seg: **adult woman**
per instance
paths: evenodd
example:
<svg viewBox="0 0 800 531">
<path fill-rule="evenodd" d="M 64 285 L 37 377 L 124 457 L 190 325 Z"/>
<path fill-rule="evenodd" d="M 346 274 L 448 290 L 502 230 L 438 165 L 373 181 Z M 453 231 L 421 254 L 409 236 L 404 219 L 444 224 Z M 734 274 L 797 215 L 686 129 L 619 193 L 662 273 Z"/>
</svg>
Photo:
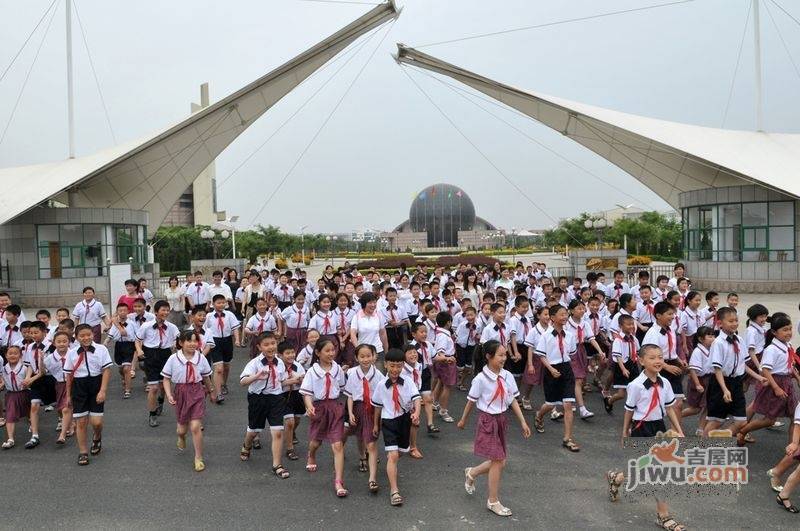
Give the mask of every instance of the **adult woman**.
<svg viewBox="0 0 800 531">
<path fill-rule="evenodd" d="M 234 308 L 231 309 L 240 321 L 242 318 L 241 305 L 235 301 L 235 296 L 240 286 L 237 269 L 231 268 L 225 272 L 225 283 L 230 289 L 231 294 L 234 296 Z"/>
<path fill-rule="evenodd" d="M 179 330 L 183 328 L 185 324 L 184 301 L 185 293 L 182 287 L 180 287 L 177 276 L 171 276 L 168 281 L 168 285 L 164 291 L 164 299 L 169 303 L 170 311 L 167 320 L 177 326 Z"/>
<path fill-rule="evenodd" d="M 350 340 L 353 345 L 359 345 L 365 343 L 373 345 L 377 352 L 378 357 L 377 359 L 382 368 L 382 355 L 388 348 L 388 341 L 383 318 L 377 310 L 377 297 L 372 293 L 365 293 L 359 300 L 362 309 L 353 317 L 350 327 Z"/>
<path fill-rule="evenodd" d="M 334 270 L 332 266 L 331 265 L 327 265 L 324 270 L 323 277 L 325 280 L 327 285 L 334 282 Z"/>
<path fill-rule="evenodd" d="M 506 289 L 509 293 L 513 294 L 514 286 L 514 282 L 511 277 L 511 272 L 509 268 L 504 268 L 501 273 L 501 278 L 495 282 L 495 288 L 500 287 Z"/>
<path fill-rule="evenodd" d="M 483 289 L 477 284 L 477 275 L 475 271 L 470 269 L 465 272 L 462 290 L 463 296 L 470 299 L 474 308 L 479 309 L 483 293 Z"/>
</svg>

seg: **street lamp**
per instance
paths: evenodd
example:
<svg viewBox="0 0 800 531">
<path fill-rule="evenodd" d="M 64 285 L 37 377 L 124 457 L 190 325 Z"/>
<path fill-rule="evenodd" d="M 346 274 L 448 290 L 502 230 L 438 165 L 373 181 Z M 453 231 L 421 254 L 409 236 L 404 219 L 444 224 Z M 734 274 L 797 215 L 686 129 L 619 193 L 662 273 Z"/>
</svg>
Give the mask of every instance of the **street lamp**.
<svg viewBox="0 0 800 531">
<path fill-rule="evenodd" d="M 584 223 L 585 228 L 590 229 L 594 229 L 596 232 L 597 241 L 596 244 L 596 248 L 598 251 L 602 243 L 601 241 L 602 229 L 607 228 L 607 222 L 603 217 L 598 219 L 586 219 Z"/>
<path fill-rule="evenodd" d="M 511 230 L 512 238 L 512 261 L 515 265 L 516 263 L 516 258 L 515 254 L 516 250 L 516 237 L 517 229 L 513 226 Z"/>
<path fill-rule="evenodd" d="M 338 238 L 337 236 L 333 235 L 329 235 L 325 237 L 329 244 L 331 256 L 331 266 L 333 267 L 334 263 L 334 259 L 333 250 L 335 243 Z"/>
<path fill-rule="evenodd" d="M 303 226 L 300 228 L 301 242 L 301 255 L 303 263 L 305 264 L 304 245 L 304 230 L 309 226 L 305 225 L 307 226 Z"/>
<path fill-rule="evenodd" d="M 225 240 L 229 235 L 231 238 L 232 252 L 232 256 L 235 260 L 237 258 L 236 247 L 236 242 L 235 237 L 236 229 L 234 224 L 239 220 L 239 216 L 232 216 L 232 217 L 219 221 L 213 225 L 213 229 L 222 229 L 223 233 L 226 233 L 229 229 L 230 233 L 226 236 L 222 236 Z M 201 235 L 202 238 L 202 232 Z"/>
<path fill-rule="evenodd" d="M 216 260 L 217 258 L 218 250 L 223 240 L 224 240 L 231 236 L 231 233 L 226 229 L 222 230 L 219 234 L 219 238 L 215 230 L 209 229 L 205 229 L 200 232 L 200 237 L 211 242 L 213 254 L 213 259 Z"/>
</svg>

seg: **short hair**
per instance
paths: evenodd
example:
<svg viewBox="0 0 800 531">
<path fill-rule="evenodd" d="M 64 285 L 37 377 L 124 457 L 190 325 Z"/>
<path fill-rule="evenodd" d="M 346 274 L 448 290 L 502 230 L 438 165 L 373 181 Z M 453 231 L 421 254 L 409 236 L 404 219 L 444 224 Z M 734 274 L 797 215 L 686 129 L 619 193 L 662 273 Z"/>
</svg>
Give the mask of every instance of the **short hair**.
<svg viewBox="0 0 800 531">
<path fill-rule="evenodd" d="M 674 265 L 673 270 L 674 271 L 680 268 L 685 270 L 686 268 L 684 264 L 680 262 L 679 262 Z"/>
<path fill-rule="evenodd" d="M 528 303 L 529 301 L 528 297 L 520 295 L 516 297 L 514 303 L 515 307 L 518 307 L 525 303 Z"/>
<path fill-rule="evenodd" d="M 291 350 L 295 350 L 295 348 L 294 344 L 288 341 L 283 341 L 278 344 L 277 349 L 278 354 L 283 355 L 286 351 Z"/>
<path fill-rule="evenodd" d="M 656 282 L 657 284 L 663 281 L 669 281 L 669 278 L 665 275 L 658 275 L 656 279 Z"/>
<path fill-rule="evenodd" d="M 267 332 L 262 332 L 257 338 L 257 344 L 261 344 L 264 340 L 271 339 L 276 339 L 276 337 L 273 332 L 269 331 L 265 331 Z"/>
<path fill-rule="evenodd" d="M 397 293 L 397 290 L 393 287 L 390 286 L 386 288 L 385 292 L 388 296 L 389 293 Z"/>
<path fill-rule="evenodd" d="M 625 274 L 621 269 L 620 271 L 619 269 L 614 271 L 613 276 L 615 277 L 619 275 L 625 276 L 623 275 Z"/>
<path fill-rule="evenodd" d="M 737 313 L 735 309 L 730 307 L 722 307 L 724 308 L 720 308 L 717 312 L 717 318 L 720 322 L 721 321 L 726 318 L 729 314 L 737 315 Z"/>
<path fill-rule="evenodd" d="M 620 326 L 627 324 L 629 322 L 634 321 L 634 318 L 630 315 L 624 314 L 620 314 L 619 319 L 618 317 L 618 322 Z"/>
<path fill-rule="evenodd" d="M 639 357 L 643 357 L 647 355 L 651 352 L 658 352 L 659 356 L 663 356 L 663 352 L 661 348 L 657 345 L 653 344 L 647 344 L 642 346 L 639 353 Z"/>
<path fill-rule="evenodd" d="M 21 314 L 21 309 L 19 305 L 15 304 L 11 304 L 6 307 L 6 312 L 14 315 L 18 318 Z"/>
<path fill-rule="evenodd" d="M 29 327 L 33 329 L 37 329 L 45 333 L 47 332 L 47 327 L 43 322 L 36 320 L 38 321 L 34 321 L 30 322 L 30 326 Z"/>
<path fill-rule="evenodd" d="M 65 326 L 70 328 L 73 329 L 75 328 L 75 321 L 70 318 L 66 318 L 59 323 L 59 326 Z"/>
<path fill-rule="evenodd" d="M 129 308 L 127 304 L 123 302 L 121 302 L 116 305 L 116 309 L 119 309 L 123 307 L 126 309 L 130 309 Z"/>
<path fill-rule="evenodd" d="M 670 310 L 674 311 L 675 307 L 670 303 L 666 301 L 662 301 L 657 303 L 654 307 L 654 315 L 658 316 L 663 314 Z"/>
<path fill-rule="evenodd" d="M 221 300 L 225 301 L 226 299 L 224 295 L 220 294 L 213 295 L 212 302 L 215 303 L 220 300 Z"/>
<path fill-rule="evenodd" d="M 212 274 L 212 277 L 217 276 L 223 276 L 223 275 L 222 271 L 218 270 L 214 270 Z"/>
<path fill-rule="evenodd" d="M 35 315 L 38 317 L 43 315 L 49 318 L 51 317 L 51 315 L 49 311 L 45 309 L 41 309 L 37 311 Z"/>
<path fill-rule="evenodd" d="M 648 284 L 644 285 L 639 288 L 640 291 L 644 289 L 646 289 L 652 292 L 652 287 Z"/>
<path fill-rule="evenodd" d="M 161 308 L 170 308 L 170 304 L 166 301 L 164 300 L 160 300 L 155 303 L 154 308 L 154 312 L 158 312 Z"/>
<path fill-rule="evenodd" d="M 633 299 L 633 295 L 629 293 L 623 293 L 619 298 L 619 304 L 623 307 L 627 306 Z"/>
<path fill-rule="evenodd" d="M 436 324 L 440 327 L 447 327 L 452 321 L 452 317 L 449 312 L 442 311 L 437 314 L 436 319 Z"/>
<path fill-rule="evenodd" d="M 705 296 L 706 301 L 711 301 L 714 297 L 718 297 L 719 295 L 719 293 L 715 291 L 708 291 Z"/>
<path fill-rule="evenodd" d="M 385 355 L 385 361 L 390 362 L 405 362 L 405 355 L 404 351 L 398 348 L 390 348 Z"/>
<path fill-rule="evenodd" d="M 198 270 L 194 272 L 194 274 L 195 276 L 200 275 L 202 276 L 203 275 L 202 271 Z"/>
<path fill-rule="evenodd" d="M 648 279 L 650 278 L 650 273 L 646 270 L 640 270 L 638 273 L 638 278 L 641 279 L 645 278 Z"/>
<path fill-rule="evenodd" d="M 135 305 L 137 304 L 146 305 L 146 300 L 140 297 L 134 300 L 133 303 Z"/>
<path fill-rule="evenodd" d="M 417 321 L 417 322 L 412 323 L 410 329 L 412 334 L 414 333 L 421 328 L 426 328 L 426 327 L 425 323 Z"/>
<path fill-rule="evenodd" d="M 75 327 L 75 333 L 76 337 L 82 330 L 88 330 L 92 333 L 92 328 L 89 324 L 83 323 Z"/>
<path fill-rule="evenodd" d="M 505 305 L 501 303 L 497 302 L 494 302 L 490 307 L 491 312 L 494 313 L 498 310 L 502 308 L 503 309 L 505 309 Z"/>
<path fill-rule="evenodd" d="M 32 322 L 27 320 L 20 323 L 19 326 L 20 329 L 29 329 L 32 323 Z"/>
<path fill-rule="evenodd" d="M 570 310 L 570 311 L 574 309 L 578 306 L 583 304 L 582 300 L 577 299 L 573 299 L 568 305 L 568 310 Z"/>
<path fill-rule="evenodd" d="M 738 293 L 734 292 L 730 292 L 729 294 L 728 292 L 727 298 L 728 300 L 734 297 L 738 298 L 739 297 Z"/>
<path fill-rule="evenodd" d="M 207 311 L 204 305 L 196 305 L 196 306 L 192 308 L 191 313 L 192 315 L 196 315 L 200 313 L 201 312 L 206 313 Z"/>
<path fill-rule="evenodd" d="M 715 331 L 712 327 L 704 326 L 700 326 L 697 330 L 695 336 L 699 340 L 707 335 L 715 336 Z"/>
</svg>

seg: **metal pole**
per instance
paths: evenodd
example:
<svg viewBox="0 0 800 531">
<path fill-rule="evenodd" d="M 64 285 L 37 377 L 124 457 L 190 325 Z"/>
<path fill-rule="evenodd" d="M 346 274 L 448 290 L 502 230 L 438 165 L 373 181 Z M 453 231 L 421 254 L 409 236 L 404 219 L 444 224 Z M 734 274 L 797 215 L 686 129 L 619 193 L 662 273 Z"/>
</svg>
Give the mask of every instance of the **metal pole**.
<svg viewBox="0 0 800 531">
<path fill-rule="evenodd" d="M 235 227 L 231 223 L 232 248 L 232 252 L 234 261 L 237 258 L 236 249 L 235 231 Z"/>
<path fill-rule="evenodd" d="M 756 131 L 763 131 L 763 112 L 762 89 L 761 43 L 760 32 L 759 0 L 752 0 L 752 4 L 754 27 L 755 88 L 756 108 Z"/>
<path fill-rule="evenodd" d="M 68 127 L 69 149 L 69 159 L 75 159 L 74 119 L 73 80 L 72 45 L 71 8 L 72 4 L 71 0 L 66 0 L 66 53 L 67 75 L 68 109 Z"/>
</svg>

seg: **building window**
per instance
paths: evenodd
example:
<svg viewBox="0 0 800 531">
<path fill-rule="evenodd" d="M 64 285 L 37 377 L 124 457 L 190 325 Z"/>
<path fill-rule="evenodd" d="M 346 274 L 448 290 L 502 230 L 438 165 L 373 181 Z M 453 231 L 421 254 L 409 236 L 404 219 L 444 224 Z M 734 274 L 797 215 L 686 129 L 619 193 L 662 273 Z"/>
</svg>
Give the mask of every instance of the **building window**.
<svg viewBox="0 0 800 531">
<path fill-rule="evenodd" d="M 140 270 L 146 261 L 145 227 L 133 225 L 63 224 L 37 225 L 37 250 L 39 278 L 45 279 L 56 278 L 80 278 L 104 276 L 107 260 L 115 263 L 131 261 L 135 270 Z"/>
<path fill-rule="evenodd" d="M 683 209 L 684 227 L 684 257 L 689 260 L 726 261 L 795 261 L 795 201 L 769 202 L 737 203 L 693 207 Z"/>
</svg>

